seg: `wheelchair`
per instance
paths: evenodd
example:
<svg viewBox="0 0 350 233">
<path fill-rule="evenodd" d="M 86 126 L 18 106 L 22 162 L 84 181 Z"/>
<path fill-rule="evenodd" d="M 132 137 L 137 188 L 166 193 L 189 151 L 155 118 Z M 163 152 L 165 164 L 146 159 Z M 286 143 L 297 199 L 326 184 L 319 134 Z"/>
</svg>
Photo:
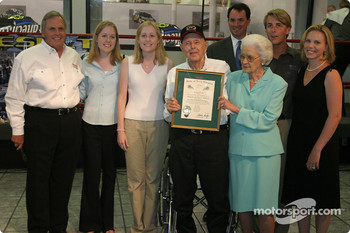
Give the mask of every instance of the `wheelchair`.
<svg viewBox="0 0 350 233">
<path fill-rule="evenodd" d="M 159 223 L 162 228 L 161 233 L 176 233 L 177 214 L 172 204 L 173 198 L 173 184 L 171 176 L 169 169 L 169 159 L 168 152 L 163 164 L 158 192 L 159 198 L 158 213 L 158 217 Z M 237 233 L 238 225 L 238 220 L 236 219 L 236 215 L 232 212 L 230 212 L 229 219 L 229 223 L 227 227 L 226 233 Z M 201 205 L 208 209 L 206 201 L 205 196 L 200 197 L 197 195 L 195 195 L 193 206 L 194 207 Z M 201 189 L 199 181 L 197 182 L 197 190 Z M 202 229 L 205 233 L 208 231 L 200 224 Z M 205 218 L 206 214 L 204 214 L 203 220 L 205 223 Z M 199 222 L 198 218 L 196 217 L 198 222 Z"/>
<path fill-rule="evenodd" d="M 159 222 L 162 227 L 161 233 L 176 233 L 176 227 L 177 215 L 172 205 L 173 188 L 173 184 L 170 173 L 169 168 L 169 160 L 168 155 L 167 155 L 164 162 L 158 191 L 159 197 L 158 214 Z"/>
</svg>

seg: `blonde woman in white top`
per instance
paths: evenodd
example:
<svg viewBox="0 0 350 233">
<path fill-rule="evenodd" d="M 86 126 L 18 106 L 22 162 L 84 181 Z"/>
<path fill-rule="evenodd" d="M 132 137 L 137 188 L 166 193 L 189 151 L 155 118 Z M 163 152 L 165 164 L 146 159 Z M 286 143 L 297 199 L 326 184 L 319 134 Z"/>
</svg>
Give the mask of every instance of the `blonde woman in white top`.
<svg viewBox="0 0 350 233">
<path fill-rule="evenodd" d="M 167 72 L 173 67 L 173 63 L 166 53 L 164 48 L 160 30 L 153 21 L 146 21 L 139 26 L 136 34 L 134 55 L 123 60 L 120 75 L 118 95 L 118 144 L 125 151 L 126 159 L 128 182 L 128 188 L 131 201 L 134 219 L 131 233 L 140 232 L 157 232 L 157 207 L 158 203 L 157 192 L 163 162 L 166 152 L 169 134 L 169 127 L 163 118 L 164 95 L 167 78 Z M 128 102 L 126 106 L 127 95 L 128 97 Z"/>
</svg>

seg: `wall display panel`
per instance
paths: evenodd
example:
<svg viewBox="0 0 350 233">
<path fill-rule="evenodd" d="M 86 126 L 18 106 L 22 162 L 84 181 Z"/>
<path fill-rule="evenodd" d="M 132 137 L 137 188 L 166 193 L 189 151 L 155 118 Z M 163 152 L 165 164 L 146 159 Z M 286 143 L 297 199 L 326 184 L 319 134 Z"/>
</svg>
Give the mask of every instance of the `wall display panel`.
<svg viewBox="0 0 350 233">
<path fill-rule="evenodd" d="M 26 11 L 26 15 L 31 17 L 34 21 L 40 24 L 43 17 L 46 13 L 52 10 L 55 10 L 63 14 L 63 0 L 3 0 L 0 5 L 0 6 L 9 5 L 14 6 L 12 5 L 21 6 L 25 6 Z"/>
<path fill-rule="evenodd" d="M 130 18 L 132 18 L 131 14 L 136 10 L 148 13 L 149 14 L 144 14 L 144 18 L 154 19 L 158 23 L 167 24 L 171 24 L 172 4 L 153 4 L 151 0 L 149 4 L 118 2 L 103 2 L 103 12 L 102 14 L 103 20 L 109 20 L 113 22 L 117 25 L 120 34 L 135 35 L 137 23 Z M 251 23 L 248 29 L 248 34 L 255 33 L 266 35 L 263 23 L 264 17 L 269 10 L 279 8 L 285 9 L 290 15 L 292 19 L 292 25 L 294 25 L 296 12 L 296 0 L 285 1 L 275 0 L 258 1 L 256 0 L 248 0 L 244 1 L 239 1 L 229 2 L 232 3 L 243 2 L 249 6 L 251 10 Z M 217 23 L 213 25 L 215 34 L 209 36 L 207 28 L 212 27 L 206 23 L 210 20 L 208 12 L 210 7 L 207 3 L 204 7 L 204 15 L 205 35 L 212 37 L 225 37 L 230 35 L 229 29 L 227 23 L 227 10 L 230 5 L 227 3 L 217 2 L 216 13 Z M 198 3 L 194 5 L 184 4 L 182 0 L 181 3 L 176 5 L 176 21 L 175 25 L 181 29 L 183 27 L 191 23 L 201 24 L 201 16 L 202 6 Z M 294 32 L 295 28 L 293 26 L 289 37 L 290 39 L 294 38 Z M 125 40 L 126 44 L 132 44 L 134 40 Z"/>
<path fill-rule="evenodd" d="M 154 10 L 133 9 L 129 9 L 129 29 L 137 29 L 140 24 L 146 21 L 151 20 L 149 21 L 159 22 L 158 18 L 158 11 Z"/>
<path fill-rule="evenodd" d="M 103 2 L 103 20 L 109 20 L 115 23 L 117 26 L 119 34 L 126 35 L 135 35 L 137 30 L 138 24 L 135 23 L 136 27 L 131 25 L 130 21 L 136 19 L 132 18 L 131 20 L 131 13 L 135 10 L 140 10 L 149 13 L 149 18 L 153 18 L 158 25 L 162 28 L 165 28 L 163 35 L 178 36 L 180 35 L 180 29 L 188 24 L 192 23 L 193 18 L 192 16 L 192 12 L 201 12 L 201 6 L 195 5 L 177 5 L 177 18 L 179 19 L 176 25 L 172 24 L 169 15 L 171 15 L 171 5 L 165 4 L 150 4 L 128 3 L 117 3 Z M 134 44 L 134 39 L 127 39 L 123 40 L 123 44 Z M 204 10 L 209 11 L 208 5 Z M 178 45 L 180 42 L 171 42 Z"/>
<path fill-rule="evenodd" d="M 10 5 L 0 5 L 0 32 L 14 32 L 35 33 L 40 32 L 40 25 L 36 22 L 30 17 L 26 15 L 26 6 Z"/>
</svg>

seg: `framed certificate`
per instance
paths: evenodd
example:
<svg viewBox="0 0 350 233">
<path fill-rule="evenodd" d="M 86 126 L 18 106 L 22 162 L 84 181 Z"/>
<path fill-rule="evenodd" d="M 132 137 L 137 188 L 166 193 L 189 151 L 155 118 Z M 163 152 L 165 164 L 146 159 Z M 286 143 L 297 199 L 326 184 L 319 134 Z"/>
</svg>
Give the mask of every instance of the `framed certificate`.
<svg viewBox="0 0 350 233">
<path fill-rule="evenodd" d="M 224 77 L 224 73 L 208 72 L 180 69 L 176 69 L 176 75 L 174 97 L 176 98 L 181 108 L 180 110 L 172 113 L 172 119 L 171 126 L 177 128 L 196 129 L 214 131 L 219 131 L 220 123 L 220 110 L 218 110 L 218 97 L 222 95 Z"/>
</svg>

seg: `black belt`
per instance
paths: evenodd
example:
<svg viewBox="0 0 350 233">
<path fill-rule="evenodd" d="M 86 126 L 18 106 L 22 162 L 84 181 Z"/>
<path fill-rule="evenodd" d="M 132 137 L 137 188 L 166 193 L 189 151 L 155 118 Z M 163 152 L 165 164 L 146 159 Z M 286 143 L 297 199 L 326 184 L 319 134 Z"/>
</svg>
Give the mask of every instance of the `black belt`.
<svg viewBox="0 0 350 233">
<path fill-rule="evenodd" d="M 192 134 L 202 135 L 203 134 L 216 134 L 219 132 L 217 131 L 210 131 L 206 130 L 190 129 L 182 129 L 185 131 Z M 220 128 L 218 129 L 223 130 L 228 129 L 228 125 L 226 124 L 224 125 L 220 125 Z"/>
<path fill-rule="evenodd" d="M 51 109 L 36 107 L 34 107 L 26 105 L 24 106 L 25 110 L 41 112 L 50 113 L 61 116 L 62 115 L 66 115 L 71 113 L 74 112 L 78 111 L 78 107 L 76 106 L 72 108 L 65 108 Z"/>
</svg>

